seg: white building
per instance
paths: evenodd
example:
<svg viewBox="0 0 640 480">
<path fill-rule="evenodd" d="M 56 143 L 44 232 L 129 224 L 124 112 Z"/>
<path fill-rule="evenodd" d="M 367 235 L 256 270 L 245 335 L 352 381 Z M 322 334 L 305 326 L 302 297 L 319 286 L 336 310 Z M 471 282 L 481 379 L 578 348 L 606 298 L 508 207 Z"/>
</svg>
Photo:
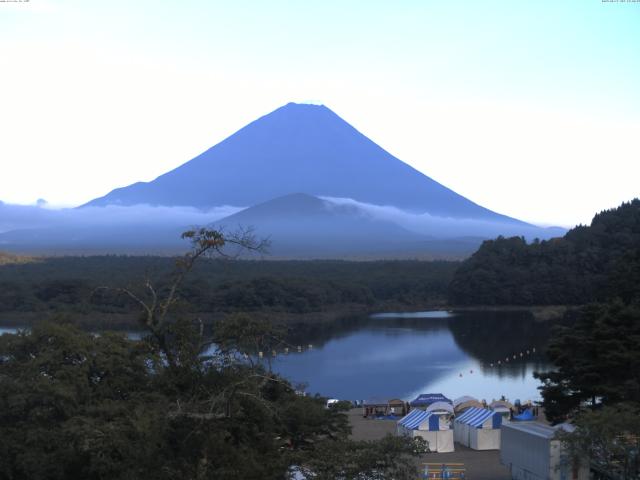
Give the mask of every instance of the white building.
<svg viewBox="0 0 640 480">
<path fill-rule="evenodd" d="M 501 429 L 500 452 L 501 463 L 508 467 L 514 480 L 587 480 L 589 476 L 589 469 L 588 462 L 584 461 L 578 464 L 573 464 L 565 453 L 560 441 L 556 438 L 556 434 L 561 427 L 568 430 L 573 427 L 564 425 L 553 427 L 535 422 L 503 422 Z"/>
</svg>

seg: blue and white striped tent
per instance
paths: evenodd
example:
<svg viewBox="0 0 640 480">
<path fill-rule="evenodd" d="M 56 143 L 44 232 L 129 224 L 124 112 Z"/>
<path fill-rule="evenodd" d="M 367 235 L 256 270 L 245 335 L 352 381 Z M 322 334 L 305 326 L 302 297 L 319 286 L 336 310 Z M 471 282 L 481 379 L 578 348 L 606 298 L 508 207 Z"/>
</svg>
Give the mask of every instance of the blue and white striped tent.
<svg viewBox="0 0 640 480">
<path fill-rule="evenodd" d="M 428 443 L 430 451 L 439 452 L 452 452 L 454 447 L 453 442 L 453 432 L 449 426 L 448 420 L 441 415 L 419 409 L 415 409 L 397 422 L 397 434 L 413 437 L 423 437 Z"/>
<path fill-rule="evenodd" d="M 467 424 L 476 428 L 500 428 L 502 421 L 502 416 L 499 412 L 495 412 L 491 410 L 473 407 L 467 410 L 454 420 L 457 422 L 461 422 Z M 489 427 L 487 422 L 491 418 L 491 426 Z"/>
<path fill-rule="evenodd" d="M 486 409 L 473 407 L 465 411 L 459 416 L 455 418 L 454 425 L 454 438 L 457 442 L 474 449 L 479 450 L 499 449 L 500 441 L 500 428 L 502 424 L 502 417 L 501 413 Z"/>
<path fill-rule="evenodd" d="M 439 416 L 419 409 L 415 409 L 398 421 L 398 425 L 407 430 L 425 430 L 434 431 L 439 430 Z"/>
</svg>

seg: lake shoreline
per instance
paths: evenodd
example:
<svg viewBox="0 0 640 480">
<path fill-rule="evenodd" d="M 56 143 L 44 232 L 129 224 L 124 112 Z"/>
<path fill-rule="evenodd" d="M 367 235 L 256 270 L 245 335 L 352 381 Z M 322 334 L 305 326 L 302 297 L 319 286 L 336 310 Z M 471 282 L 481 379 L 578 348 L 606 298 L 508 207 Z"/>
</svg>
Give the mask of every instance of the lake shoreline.
<svg viewBox="0 0 640 480">
<path fill-rule="evenodd" d="M 533 305 L 529 306 L 521 305 L 466 305 L 432 304 L 418 307 L 411 307 L 410 311 L 438 311 L 461 312 L 530 312 L 535 320 L 540 321 L 553 321 L 562 319 L 566 312 L 581 308 L 581 305 Z M 391 307 L 387 305 L 376 310 L 367 312 L 368 314 L 377 313 L 393 313 L 397 311 L 408 312 L 407 306 L 402 307 L 398 305 Z"/>
<path fill-rule="evenodd" d="M 205 324 L 211 325 L 228 315 L 241 313 L 289 326 L 302 325 L 320 325 L 334 322 L 353 316 L 370 315 L 380 313 L 439 311 L 466 312 L 530 312 L 535 320 L 543 322 L 560 320 L 566 312 L 581 307 L 572 305 L 543 305 L 539 306 L 499 305 L 467 305 L 461 306 L 441 304 L 421 305 L 403 305 L 396 303 L 385 303 L 374 306 L 366 306 L 359 304 L 344 304 L 322 311 L 300 313 L 296 312 L 263 311 L 213 312 L 184 313 L 184 315 L 192 319 L 201 318 Z M 90 313 L 46 311 L 38 312 L 16 312 L 4 312 L 0 314 L 0 326 L 9 327 L 29 326 L 45 321 L 62 321 L 74 324 L 84 329 L 123 330 L 140 327 L 139 313 L 120 313 L 94 312 Z"/>
<path fill-rule="evenodd" d="M 345 311 L 325 313 L 319 321 L 300 323 L 300 317 L 296 316 L 297 323 L 285 325 L 287 332 L 265 355 L 273 369 L 294 384 L 308 385 L 308 391 L 342 399 L 361 399 L 388 394 L 407 399 L 428 391 L 442 391 L 454 397 L 471 394 L 485 398 L 497 398 L 501 395 L 517 398 L 534 398 L 538 385 L 532 377 L 533 371 L 545 371 L 547 363 L 544 353 L 552 324 L 535 320 L 531 314 L 523 311 L 502 311 L 450 312 L 444 309 L 417 312 L 413 309 L 373 316 L 358 308 L 355 314 L 345 316 Z M 139 323 L 129 327 L 132 317 L 128 315 L 115 321 L 114 315 L 106 315 L 101 325 L 96 324 L 94 316 L 88 315 L 92 322 L 89 327 L 78 318 L 67 320 L 89 332 L 118 331 L 135 340 L 144 334 Z M 13 317 L 13 328 L 3 328 L 0 316 L 0 329 L 7 333 L 30 326 Z"/>
</svg>

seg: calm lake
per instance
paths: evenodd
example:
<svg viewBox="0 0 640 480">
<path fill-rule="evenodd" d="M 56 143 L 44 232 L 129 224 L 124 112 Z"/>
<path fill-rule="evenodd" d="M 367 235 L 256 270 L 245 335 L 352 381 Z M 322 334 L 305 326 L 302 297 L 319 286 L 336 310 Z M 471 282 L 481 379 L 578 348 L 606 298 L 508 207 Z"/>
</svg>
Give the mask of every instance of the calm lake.
<svg viewBox="0 0 640 480">
<path fill-rule="evenodd" d="M 543 354 L 549 335 L 549 324 L 535 321 L 529 312 L 433 312 L 389 313 L 348 318 L 335 322 L 309 326 L 291 340 L 288 355 L 281 348 L 274 357 L 266 352 L 265 363 L 270 362 L 272 368 L 296 384 L 305 384 L 308 392 L 341 399 L 362 400 L 373 397 L 411 399 L 422 393 L 442 393 L 450 398 L 467 395 L 490 401 L 503 395 L 512 401 L 518 398 L 522 401 L 539 399 L 538 382 L 533 376 L 533 371 L 544 371 L 550 368 Z M 15 328 L 0 328 L 0 333 L 13 333 Z M 129 332 L 130 337 L 139 339 L 139 332 Z"/>
<path fill-rule="evenodd" d="M 543 354 L 549 335 L 549 325 L 534 320 L 529 312 L 412 312 L 414 313 L 379 314 L 343 322 L 330 331 L 315 335 L 311 333 L 299 341 L 303 348 L 303 353 L 291 348 L 288 355 L 279 354 L 271 359 L 272 367 L 293 382 L 307 383 L 307 391 L 341 399 L 362 400 L 372 397 L 413 399 L 420 393 L 440 392 L 451 398 L 467 395 L 490 401 L 503 395 L 512 401 L 518 398 L 522 401 L 539 399 L 538 382 L 533 376 L 533 371 L 544 371 L 550 368 Z"/>
</svg>

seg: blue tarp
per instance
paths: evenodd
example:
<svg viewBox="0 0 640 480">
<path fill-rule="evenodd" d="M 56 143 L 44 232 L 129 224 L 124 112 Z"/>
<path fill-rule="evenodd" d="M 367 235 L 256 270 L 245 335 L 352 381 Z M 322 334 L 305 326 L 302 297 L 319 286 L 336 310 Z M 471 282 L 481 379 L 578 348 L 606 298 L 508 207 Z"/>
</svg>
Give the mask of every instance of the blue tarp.
<svg viewBox="0 0 640 480">
<path fill-rule="evenodd" d="M 535 418 L 531 409 L 528 409 L 518 415 L 514 415 L 512 419 L 519 421 L 531 421 L 535 419 Z"/>
<path fill-rule="evenodd" d="M 436 402 L 446 402 L 452 405 L 452 400 L 451 400 L 440 393 L 432 393 L 428 394 L 420 394 L 417 398 L 410 402 L 411 407 L 426 407 Z"/>
<path fill-rule="evenodd" d="M 398 420 L 398 416 L 392 414 L 390 415 L 378 415 L 374 417 L 375 419 L 380 420 L 392 420 L 396 421 Z"/>
<path fill-rule="evenodd" d="M 455 422 L 466 424 L 476 428 L 482 428 L 483 423 L 488 419 L 492 417 L 492 428 L 500 428 L 502 420 L 502 416 L 499 412 L 495 412 L 491 410 L 473 407 L 465 411 L 458 417 L 456 417 Z"/>
</svg>

